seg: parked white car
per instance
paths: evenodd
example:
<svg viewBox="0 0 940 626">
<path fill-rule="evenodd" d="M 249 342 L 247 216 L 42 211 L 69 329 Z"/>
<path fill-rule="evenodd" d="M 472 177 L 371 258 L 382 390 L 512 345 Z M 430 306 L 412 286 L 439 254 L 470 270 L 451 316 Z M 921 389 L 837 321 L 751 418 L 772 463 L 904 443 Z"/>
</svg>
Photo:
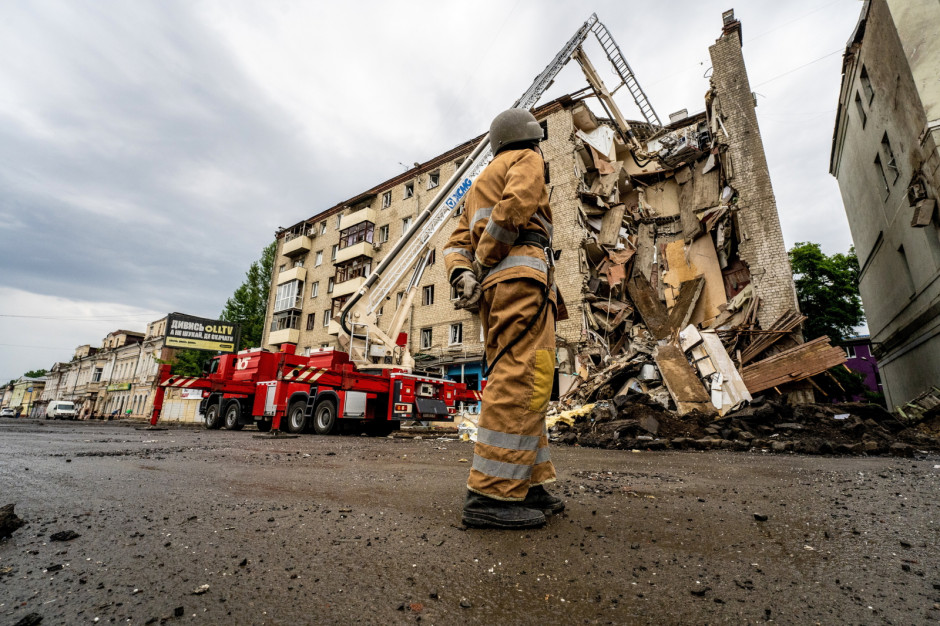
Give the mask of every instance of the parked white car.
<svg viewBox="0 0 940 626">
<path fill-rule="evenodd" d="M 5 408 L 0 409 L 0 417 L 15 417 L 15 410 L 9 407 L 5 407 Z"/>
<path fill-rule="evenodd" d="M 74 403 L 70 401 L 51 401 L 47 407 L 46 412 L 46 419 L 76 419 L 77 413 Z"/>
</svg>

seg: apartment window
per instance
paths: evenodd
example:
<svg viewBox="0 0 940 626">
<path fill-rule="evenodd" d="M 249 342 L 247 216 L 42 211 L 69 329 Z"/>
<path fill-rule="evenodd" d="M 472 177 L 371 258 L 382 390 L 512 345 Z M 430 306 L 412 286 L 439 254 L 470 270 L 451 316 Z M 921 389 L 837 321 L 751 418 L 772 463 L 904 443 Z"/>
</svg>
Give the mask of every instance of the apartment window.
<svg viewBox="0 0 940 626">
<path fill-rule="evenodd" d="M 431 189 L 435 188 L 439 186 L 440 180 L 440 172 L 433 172 L 429 174 L 427 189 Z"/>
<path fill-rule="evenodd" d="M 404 293 L 399 291 L 396 295 L 396 310 L 401 304 L 403 299 Z"/>
<path fill-rule="evenodd" d="M 868 104 L 872 102 L 875 94 L 865 66 L 863 64 L 860 74 L 860 81 L 862 85 Z"/>
<path fill-rule="evenodd" d="M 331 261 L 335 261 L 337 254 L 338 248 L 338 244 L 332 246 L 331 253 Z"/>
<path fill-rule="evenodd" d="M 303 356 L 310 356 L 311 348 L 310 346 L 306 346 L 303 350 Z"/>
<path fill-rule="evenodd" d="M 300 312 L 291 310 L 286 312 L 276 313 L 273 317 L 270 330 L 273 332 L 281 330 L 294 329 L 298 329 L 301 316 Z"/>
<path fill-rule="evenodd" d="M 389 240 L 389 225 L 385 225 L 380 227 L 379 232 L 378 243 L 383 243 Z"/>
<path fill-rule="evenodd" d="M 455 285 L 451 285 L 450 288 L 450 297 L 451 301 L 457 300 L 460 296 Z"/>
<path fill-rule="evenodd" d="M 429 285 L 422 288 L 422 304 L 426 306 L 433 305 L 434 301 L 434 285 Z"/>
<path fill-rule="evenodd" d="M 350 296 L 346 295 L 333 299 L 332 306 L 331 317 L 337 316 L 345 305 L 348 300 Z"/>
<path fill-rule="evenodd" d="M 428 266 L 433 265 L 436 261 L 436 249 L 431 249 L 428 258 L 427 264 Z"/>
<path fill-rule="evenodd" d="M 319 228 L 319 234 L 322 235 L 326 233 L 327 227 L 327 221 L 325 220 L 320 223 Z"/>
<path fill-rule="evenodd" d="M 279 267 L 279 273 L 281 273 L 285 271 L 287 266 L 285 265 L 287 264 L 281 264 Z"/>
<path fill-rule="evenodd" d="M 551 182 L 550 175 L 550 165 L 546 160 L 544 163 L 544 181 L 547 186 Z"/>
<path fill-rule="evenodd" d="M 407 232 L 409 229 L 411 225 L 412 219 L 410 216 L 402 219 L 402 230 L 403 234 Z"/>
<path fill-rule="evenodd" d="M 365 221 L 343 230 L 340 234 L 340 248 L 345 248 L 363 242 L 373 243 L 374 225 L 372 222 Z"/>
<path fill-rule="evenodd" d="M 409 183 L 405 185 L 403 198 L 407 199 L 413 197 L 414 193 L 414 183 Z"/>
<path fill-rule="evenodd" d="M 329 327 L 330 312 L 332 312 L 328 309 L 323 311 L 323 327 Z"/>
<path fill-rule="evenodd" d="M 103 368 L 97 367 L 94 370 L 92 377 L 92 382 L 96 383 L 101 381 L 102 374 Z"/>
<path fill-rule="evenodd" d="M 881 184 L 883 191 L 883 199 L 886 200 L 890 193 L 890 188 L 885 170 L 882 163 L 880 155 L 876 155 L 874 163 L 878 174 L 880 177 Z"/>
<path fill-rule="evenodd" d="M 337 215 L 337 223 L 336 227 L 338 230 L 342 227 L 341 226 L 343 214 L 342 212 Z"/>
<path fill-rule="evenodd" d="M 543 141 L 547 139 L 548 139 L 548 124 L 547 120 L 540 123 L 540 127 L 542 128 L 543 134 L 542 139 Z"/>
<path fill-rule="evenodd" d="M 360 256 L 353 260 L 337 267 L 336 273 L 334 278 L 336 283 L 340 283 L 360 277 L 368 277 L 371 271 L 371 261 L 368 257 Z"/>
<path fill-rule="evenodd" d="M 456 323 L 450 325 L 449 332 L 449 344 L 453 345 L 462 343 L 462 323 Z"/>
<path fill-rule="evenodd" d="M 325 349 L 329 348 L 329 343 L 321 343 L 320 346 L 321 349 Z"/>
<path fill-rule="evenodd" d="M 886 179 L 892 184 L 896 182 L 899 176 L 899 170 L 897 166 L 895 157 L 891 148 L 887 133 L 884 133 L 881 143 L 882 150 L 885 156 Z"/>
<path fill-rule="evenodd" d="M 315 266 L 319 266 L 322 264 L 323 252 L 322 250 L 316 252 Z"/>
<path fill-rule="evenodd" d="M 430 349 L 432 345 L 432 328 L 425 328 L 421 329 L 420 338 L 420 343 L 421 349 Z"/>
<path fill-rule="evenodd" d="M 844 347 L 847 358 L 851 359 L 856 358 L 855 347 L 850 345 L 851 346 L 846 346 Z"/>
<path fill-rule="evenodd" d="M 334 288 L 335 284 L 335 279 L 331 276 L 328 280 L 328 286 L 327 293 L 329 294 L 333 293 Z"/>
<path fill-rule="evenodd" d="M 388 191 L 383 194 L 382 199 L 382 203 L 381 208 L 384 209 L 391 207 L 392 197 L 392 191 Z"/>
<path fill-rule="evenodd" d="M 455 161 L 455 170 L 459 169 L 466 159 L 464 158 L 460 158 L 456 160 Z"/>
<path fill-rule="evenodd" d="M 307 315 L 306 330 L 309 331 L 313 330 L 315 326 L 315 313 L 310 313 Z"/>
<path fill-rule="evenodd" d="M 910 294 L 912 298 L 916 291 L 910 264 L 903 245 L 898 248 L 898 252 L 901 259 L 905 277 L 907 282 L 909 294 Z"/>
<path fill-rule="evenodd" d="M 455 212 L 455 215 L 458 216 L 462 215 L 464 211 L 465 206 L 465 202 L 461 202 L 458 206 Z"/>
<path fill-rule="evenodd" d="M 862 128 L 864 128 L 866 124 L 867 120 L 867 116 L 863 106 L 862 101 L 860 94 L 856 91 L 855 103 L 857 110 L 861 123 Z"/>
<path fill-rule="evenodd" d="M 297 267 L 303 267 L 304 262 L 305 260 L 305 256 L 303 256 L 298 258 L 293 261 L 292 267 L 296 268 Z"/>
<path fill-rule="evenodd" d="M 311 288 L 311 298 L 314 298 L 318 296 L 319 286 L 319 282 L 317 281 L 312 283 Z"/>
<path fill-rule="evenodd" d="M 282 311 L 293 308 L 300 308 L 303 289 L 303 282 L 294 280 L 277 286 L 274 311 Z"/>
</svg>

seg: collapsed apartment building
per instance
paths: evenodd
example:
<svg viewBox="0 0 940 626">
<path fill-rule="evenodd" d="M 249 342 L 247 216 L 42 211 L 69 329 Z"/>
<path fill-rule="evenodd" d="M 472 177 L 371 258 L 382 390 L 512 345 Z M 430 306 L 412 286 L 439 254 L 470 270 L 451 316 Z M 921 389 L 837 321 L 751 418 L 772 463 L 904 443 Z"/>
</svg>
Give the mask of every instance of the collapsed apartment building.
<svg viewBox="0 0 940 626">
<path fill-rule="evenodd" d="M 636 391 L 683 415 L 692 411 L 721 415 L 763 391 L 806 401 L 810 385 L 803 381 L 845 361 L 844 353 L 824 339 L 802 344 L 798 305 L 742 54 L 740 23 L 728 11 L 720 37 L 710 49 L 713 71 L 701 114 L 674 114 L 666 126 L 598 117 L 586 103 L 605 87 L 557 98 L 533 111 L 547 133 L 543 145 L 555 227 L 554 247 L 562 251 L 555 277 L 571 316 L 556 326 L 563 404 L 570 406 Z M 263 344 L 271 348 L 293 342 L 301 353 L 336 346 L 336 315 L 382 257 L 383 247 L 407 230 L 433 189 L 450 175 L 481 138 L 477 138 L 369 190 L 277 233 L 277 257 Z M 482 369 L 482 330 L 476 317 L 449 305 L 453 295 L 442 264 L 431 261 L 406 327 L 411 349 L 419 366 L 478 388 Z M 460 207 L 434 243 L 441 249 L 457 222 Z M 391 312 L 401 304 L 401 294 L 386 306 Z"/>
</svg>

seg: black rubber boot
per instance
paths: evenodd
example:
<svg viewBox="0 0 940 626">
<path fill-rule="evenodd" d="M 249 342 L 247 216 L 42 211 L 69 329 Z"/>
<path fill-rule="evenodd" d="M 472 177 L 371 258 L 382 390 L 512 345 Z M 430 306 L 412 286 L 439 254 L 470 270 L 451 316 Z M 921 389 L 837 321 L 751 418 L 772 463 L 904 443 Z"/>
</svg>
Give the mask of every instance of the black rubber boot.
<svg viewBox="0 0 940 626">
<path fill-rule="evenodd" d="M 565 508 L 565 502 L 557 497 L 550 494 L 541 484 L 530 488 L 525 498 L 522 502 L 523 506 L 542 511 L 546 515 L 561 513 Z"/>
<path fill-rule="evenodd" d="M 463 523 L 468 526 L 483 528 L 521 529 L 538 527 L 546 524 L 546 518 L 541 511 L 523 506 L 521 502 L 503 501 L 487 497 L 468 490 L 463 512 Z"/>
</svg>

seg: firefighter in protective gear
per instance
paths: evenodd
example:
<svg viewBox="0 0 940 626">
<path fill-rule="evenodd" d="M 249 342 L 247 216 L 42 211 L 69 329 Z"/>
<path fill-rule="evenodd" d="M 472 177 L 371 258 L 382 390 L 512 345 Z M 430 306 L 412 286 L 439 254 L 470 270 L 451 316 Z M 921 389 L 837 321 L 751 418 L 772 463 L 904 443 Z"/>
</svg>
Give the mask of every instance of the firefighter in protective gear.
<svg viewBox="0 0 940 626">
<path fill-rule="evenodd" d="M 489 137 L 495 156 L 467 193 L 466 208 L 444 251 L 447 273 L 459 296 L 457 306 L 477 302 L 483 330 L 486 362 L 493 365 L 482 398 L 482 406 L 463 516 L 466 525 L 483 527 L 522 528 L 544 525 L 546 514 L 561 512 L 565 504 L 544 489 L 557 478 L 549 454 L 545 416 L 554 381 L 556 291 L 553 283 L 552 218 L 544 176 L 544 163 L 538 144 L 544 133 L 531 112 L 512 108 L 493 119 Z"/>
</svg>

